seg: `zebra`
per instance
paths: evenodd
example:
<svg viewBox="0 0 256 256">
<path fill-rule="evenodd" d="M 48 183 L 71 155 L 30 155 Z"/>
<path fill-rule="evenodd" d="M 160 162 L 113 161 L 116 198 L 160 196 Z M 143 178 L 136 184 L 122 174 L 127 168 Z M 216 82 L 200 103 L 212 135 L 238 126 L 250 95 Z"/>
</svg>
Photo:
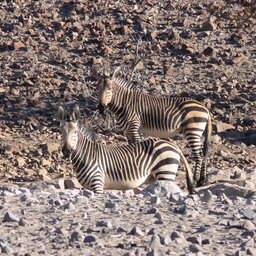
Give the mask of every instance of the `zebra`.
<svg viewBox="0 0 256 256">
<path fill-rule="evenodd" d="M 169 141 L 162 140 L 157 138 L 152 138 L 130 144 L 122 145 L 106 145 L 93 141 L 92 134 L 86 127 L 81 126 L 78 122 L 80 118 L 80 111 L 77 104 L 71 114 L 62 107 L 58 107 L 58 119 L 60 123 L 60 129 L 62 133 L 62 151 L 65 158 L 70 157 L 74 169 L 75 169 L 78 181 L 84 188 L 93 190 L 95 193 L 102 194 L 105 189 L 113 190 L 125 190 L 137 188 L 143 184 L 150 184 L 157 180 L 167 180 L 174 181 L 180 162 L 181 158 L 183 162 L 186 170 L 186 180 L 189 193 L 194 193 L 192 174 L 189 164 L 179 148 L 174 144 Z"/>
<path fill-rule="evenodd" d="M 106 107 L 114 114 L 117 120 L 117 124 L 127 137 L 128 143 L 142 140 L 141 134 L 148 136 L 163 138 L 172 138 L 179 134 L 183 134 L 187 140 L 195 159 L 194 177 L 193 178 L 197 186 L 203 185 L 206 181 L 206 163 L 208 151 L 208 145 L 212 130 L 211 119 L 209 111 L 205 106 L 192 98 L 184 97 L 159 97 L 150 95 L 140 90 L 134 89 L 134 83 L 125 79 L 124 76 L 120 75 L 115 71 L 111 78 L 110 73 L 97 77 L 99 82 L 99 101 L 98 108 L 100 113 L 103 114 Z M 205 131 L 204 145 L 201 140 Z"/>
</svg>

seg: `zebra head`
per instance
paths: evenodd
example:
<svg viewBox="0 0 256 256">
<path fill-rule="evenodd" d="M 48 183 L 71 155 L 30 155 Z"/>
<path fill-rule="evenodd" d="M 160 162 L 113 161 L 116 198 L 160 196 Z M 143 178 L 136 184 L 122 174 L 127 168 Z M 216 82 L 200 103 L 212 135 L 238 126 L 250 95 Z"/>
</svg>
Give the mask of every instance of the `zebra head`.
<svg viewBox="0 0 256 256">
<path fill-rule="evenodd" d="M 100 92 L 98 108 L 101 114 L 104 114 L 105 107 L 109 106 L 108 105 L 111 101 L 113 95 L 113 91 L 112 82 L 111 78 L 108 77 L 104 77 L 102 80 L 102 87 L 100 88 Z"/>
<path fill-rule="evenodd" d="M 77 135 L 78 127 L 78 121 L 80 118 L 80 111 L 78 106 L 76 106 L 71 114 L 67 113 L 61 106 L 58 109 L 58 118 L 60 122 L 60 127 L 62 134 L 62 150 L 64 157 L 69 157 L 72 151 L 76 148 L 78 140 L 78 133 Z"/>
<path fill-rule="evenodd" d="M 111 101 L 112 100 L 113 92 L 113 88 L 114 78 L 119 71 L 120 71 L 121 67 L 117 67 L 111 76 L 109 70 L 104 70 L 100 80 L 100 87 L 99 85 L 100 91 L 99 102 L 98 107 L 100 114 L 104 114 L 104 111 L 105 109 Z"/>
</svg>

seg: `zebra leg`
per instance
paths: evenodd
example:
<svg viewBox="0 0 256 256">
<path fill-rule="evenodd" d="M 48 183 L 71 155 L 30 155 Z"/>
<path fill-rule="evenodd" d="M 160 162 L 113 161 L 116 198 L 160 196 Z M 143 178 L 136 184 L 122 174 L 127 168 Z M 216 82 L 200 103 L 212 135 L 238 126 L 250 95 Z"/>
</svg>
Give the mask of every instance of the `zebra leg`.
<svg viewBox="0 0 256 256">
<path fill-rule="evenodd" d="M 128 142 L 130 143 L 140 141 L 142 140 L 141 137 L 139 130 L 140 130 L 140 122 L 137 120 L 133 120 L 135 121 L 130 121 L 128 125 L 128 130 L 127 134 Z"/>
<path fill-rule="evenodd" d="M 187 138 L 188 140 L 190 148 L 191 147 L 193 155 L 195 159 L 194 178 L 193 176 L 194 181 L 196 184 L 196 186 L 198 186 L 202 185 L 205 179 L 204 175 L 202 175 L 202 169 L 203 157 L 202 144 L 199 136 L 195 136 Z M 199 182 L 200 179 L 200 184 Z"/>
<path fill-rule="evenodd" d="M 204 185 L 206 182 L 206 176 L 207 170 L 206 163 L 206 159 L 203 159 L 203 161 L 201 165 L 200 176 L 200 177 L 197 183 L 197 187 Z"/>
<path fill-rule="evenodd" d="M 100 175 L 99 177 L 94 177 L 91 181 L 91 187 L 94 193 L 97 194 L 103 194 L 104 188 L 104 184 L 103 179 Z"/>
</svg>

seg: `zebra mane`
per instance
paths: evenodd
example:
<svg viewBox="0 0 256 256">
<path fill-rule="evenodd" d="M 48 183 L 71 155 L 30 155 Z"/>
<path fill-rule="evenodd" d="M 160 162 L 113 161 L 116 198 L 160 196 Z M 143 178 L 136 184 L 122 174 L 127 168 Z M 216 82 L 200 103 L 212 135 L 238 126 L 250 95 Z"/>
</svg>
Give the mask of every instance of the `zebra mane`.
<svg viewBox="0 0 256 256">
<path fill-rule="evenodd" d="M 80 132 L 88 139 L 91 141 L 95 142 L 95 137 L 96 137 L 94 132 L 90 131 L 89 129 L 85 127 L 80 125 L 79 128 Z"/>
<path fill-rule="evenodd" d="M 125 75 L 121 75 L 121 74 L 119 75 L 115 75 L 113 76 L 113 80 L 117 85 L 131 90 L 135 90 L 135 84 L 132 82 L 128 80 L 123 76 Z"/>
</svg>

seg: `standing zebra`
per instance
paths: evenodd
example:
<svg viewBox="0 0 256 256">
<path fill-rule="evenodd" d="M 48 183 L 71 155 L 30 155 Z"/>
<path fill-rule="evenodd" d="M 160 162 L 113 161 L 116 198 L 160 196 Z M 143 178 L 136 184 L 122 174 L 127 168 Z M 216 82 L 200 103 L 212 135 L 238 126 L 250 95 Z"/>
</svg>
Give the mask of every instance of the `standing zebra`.
<svg viewBox="0 0 256 256">
<path fill-rule="evenodd" d="M 91 133 L 85 128 L 79 126 L 78 121 L 80 117 L 80 111 L 77 105 L 70 116 L 61 106 L 58 110 L 58 118 L 60 122 L 60 126 L 62 133 L 62 151 L 65 157 L 70 157 L 75 170 L 76 170 L 78 180 L 83 187 L 91 189 L 96 193 L 103 193 L 104 189 L 126 190 L 139 187 L 141 185 L 151 183 L 156 180 L 167 180 L 174 181 L 180 161 L 180 157 L 183 161 L 186 169 L 186 179 L 189 192 L 193 194 L 193 186 L 192 173 L 189 165 L 186 159 L 178 147 L 170 142 L 158 139 L 150 139 L 122 146 L 108 146 L 94 142 L 91 138 Z"/>
<path fill-rule="evenodd" d="M 197 186 L 201 186 L 205 182 L 206 176 L 206 159 L 208 151 L 208 144 L 212 128 L 210 115 L 207 108 L 192 98 L 174 97 L 157 97 L 146 94 L 139 90 L 133 89 L 134 84 L 114 72 L 112 77 L 105 75 L 99 79 L 100 83 L 99 110 L 102 113 L 106 107 L 114 113 L 117 119 L 117 123 L 121 130 L 125 131 L 129 143 L 141 140 L 141 133 L 148 136 L 163 138 L 173 137 L 178 134 L 182 134 L 186 137 L 194 155 L 195 159 L 194 182 L 197 182 Z M 204 146 L 201 141 L 204 131 L 206 131 Z"/>
</svg>

